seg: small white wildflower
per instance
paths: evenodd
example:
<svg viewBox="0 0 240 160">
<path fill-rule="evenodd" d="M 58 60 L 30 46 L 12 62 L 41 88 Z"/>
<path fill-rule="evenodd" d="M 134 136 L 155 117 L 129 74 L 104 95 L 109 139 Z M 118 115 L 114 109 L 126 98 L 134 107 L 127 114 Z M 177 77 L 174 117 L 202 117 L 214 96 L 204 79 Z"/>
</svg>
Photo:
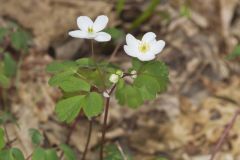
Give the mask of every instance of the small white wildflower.
<svg viewBox="0 0 240 160">
<path fill-rule="evenodd" d="M 143 37 L 141 41 L 137 39 L 133 36 L 131 34 L 127 34 L 126 39 L 126 41 L 127 45 L 124 45 L 124 49 L 127 55 L 128 54 L 130 56 L 135 57 L 142 61 L 149 61 L 154 59 L 156 54 L 160 53 L 164 47 L 165 45 L 165 41 L 161 40 L 156 41 L 156 34 L 152 32 L 147 32 Z"/>
<path fill-rule="evenodd" d="M 115 74 L 111 74 L 110 79 L 109 77 L 109 81 L 113 83 L 117 83 L 119 79 L 119 75 Z"/>
<path fill-rule="evenodd" d="M 137 71 L 136 70 L 132 70 L 131 72 L 131 76 L 133 79 L 137 78 Z"/>
<path fill-rule="evenodd" d="M 105 91 L 104 90 L 103 95 L 105 98 L 109 98 L 111 96 Z"/>
<path fill-rule="evenodd" d="M 124 75 L 123 71 L 119 70 L 117 70 L 116 73 L 118 75 L 121 77 L 123 77 L 123 73 Z"/>
<path fill-rule="evenodd" d="M 76 38 L 93 39 L 94 39 L 99 42 L 104 42 L 109 41 L 111 40 L 111 36 L 107 33 L 105 32 L 101 32 L 107 25 L 108 21 L 108 17 L 104 15 L 99 15 L 94 22 L 88 17 L 86 16 L 81 16 L 77 18 L 77 24 L 80 30 L 76 30 L 72 31 L 69 32 L 69 35 Z"/>
</svg>

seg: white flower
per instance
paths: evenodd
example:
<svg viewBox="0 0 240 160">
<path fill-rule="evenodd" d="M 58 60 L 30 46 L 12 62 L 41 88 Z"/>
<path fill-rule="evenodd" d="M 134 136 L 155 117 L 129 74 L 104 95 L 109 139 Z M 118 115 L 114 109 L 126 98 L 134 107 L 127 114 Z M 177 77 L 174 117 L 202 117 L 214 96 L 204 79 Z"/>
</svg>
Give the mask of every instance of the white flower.
<svg viewBox="0 0 240 160">
<path fill-rule="evenodd" d="M 156 41 L 156 34 L 152 32 L 147 32 L 149 33 L 145 33 L 141 41 L 137 39 L 133 36 L 131 34 L 127 34 L 126 39 L 126 41 L 127 45 L 124 45 L 124 49 L 126 53 L 130 56 L 135 57 L 142 61 L 149 61 L 154 59 L 156 54 L 160 53 L 164 47 L 165 45 L 165 41 L 161 40 Z"/>
<path fill-rule="evenodd" d="M 117 70 L 116 73 L 118 75 L 121 77 L 123 77 L 123 73 L 124 75 L 123 71 L 119 70 Z"/>
<path fill-rule="evenodd" d="M 109 81 L 113 83 L 117 83 L 119 79 L 119 75 L 115 74 L 111 74 L 110 79 L 109 77 Z"/>
<path fill-rule="evenodd" d="M 137 71 L 136 70 L 132 70 L 131 72 L 131 76 L 133 79 L 137 78 Z"/>
<path fill-rule="evenodd" d="M 77 24 L 80 30 L 71 31 L 70 30 L 69 35 L 76 38 L 93 39 L 94 39 L 99 42 L 104 42 L 109 41 L 111 40 L 111 36 L 107 33 L 105 32 L 101 32 L 107 25 L 108 21 L 108 17 L 104 15 L 100 15 L 102 16 L 98 16 L 94 22 L 88 17 L 86 16 L 81 16 L 77 18 Z"/>
</svg>

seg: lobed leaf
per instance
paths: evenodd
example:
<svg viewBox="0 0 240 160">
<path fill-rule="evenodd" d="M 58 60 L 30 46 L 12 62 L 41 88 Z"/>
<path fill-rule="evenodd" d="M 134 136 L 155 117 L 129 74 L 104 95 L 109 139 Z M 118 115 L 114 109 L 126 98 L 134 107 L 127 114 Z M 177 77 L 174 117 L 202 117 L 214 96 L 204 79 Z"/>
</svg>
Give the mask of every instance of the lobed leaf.
<svg viewBox="0 0 240 160">
<path fill-rule="evenodd" d="M 47 66 L 46 71 L 52 73 L 56 73 L 64 71 L 72 70 L 77 71 L 77 69 L 78 67 L 76 62 L 72 61 L 65 61 L 63 62 L 55 61 L 51 63 Z"/>
<path fill-rule="evenodd" d="M 33 144 L 36 145 L 40 145 L 43 139 L 43 137 L 41 133 L 36 129 L 32 128 L 29 129 L 29 134 L 31 138 Z"/>
<path fill-rule="evenodd" d="M 30 38 L 28 34 L 25 31 L 21 30 L 18 29 L 17 31 L 12 33 L 11 36 L 11 42 L 13 46 L 16 50 L 22 50 L 26 52 L 28 48 L 28 43 Z"/>
<path fill-rule="evenodd" d="M 8 77 L 12 77 L 16 74 L 17 70 L 17 64 L 16 62 L 9 53 L 5 53 L 4 56 L 4 71 L 6 76 Z"/>
<path fill-rule="evenodd" d="M 78 115 L 82 107 L 84 106 L 85 102 L 85 96 L 76 96 L 72 97 L 59 101 L 56 106 L 55 110 L 60 121 L 64 121 L 68 123 L 72 122 Z"/>
<path fill-rule="evenodd" d="M 60 147 L 61 151 L 62 149 L 64 153 L 65 160 L 77 160 L 76 154 L 75 153 L 69 146 L 65 144 L 61 144 Z"/>
<path fill-rule="evenodd" d="M 83 107 L 84 112 L 87 117 L 90 118 L 94 116 L 96 116 L 100 114 L 102 112 L 103 108 L 103 99 L 102 95 L 101 95 L 98 93 L 94 92 L 90 92 L 85 98 L 85 105 Z"/>
<path fill-rule="evenodd" d="M 168 82 L 168 69 L 166 65 L 163 62 L 157 61 L 142 62 L 134 58 L 132 62 L 132 69 L 130 70 L 136 70 L 137 72 L 137 78 L 135 79 L 134 80 L 132 84 L 126 84 L 122 81 L 120 81 L 117 85 L 116 93 L 116 97 L 121 105 L 127 105 L 130 107 L 135 108 L 142 104 L 146 100 L 150 100 L 156 98 L 156 95 L 161 92 L 166 90 Z"/>
</svg>

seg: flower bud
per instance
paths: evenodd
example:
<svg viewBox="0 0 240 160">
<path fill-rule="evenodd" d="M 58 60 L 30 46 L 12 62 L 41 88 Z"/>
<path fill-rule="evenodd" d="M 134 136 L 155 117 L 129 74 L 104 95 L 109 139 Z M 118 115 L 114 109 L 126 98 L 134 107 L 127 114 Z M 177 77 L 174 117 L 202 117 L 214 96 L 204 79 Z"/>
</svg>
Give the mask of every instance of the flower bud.
<svg viewBox="0 0 240 160">
<path fill-rule="evenodd" d="M 131 72 L 131 76 L 133 79 L 137 78 L 137 71 L 136 70 L 132 70 Z"/>
<path fill-rule="evenodd" d="M 110 79 L 109 77 L 109 81 L 113 83 L 117 83 L 119 79 L 119 75 L 115 74 L 111 74 Z"/>
<path fill-rule="evenodd" d="M 116 73 L 118 75 L 121 77 L 123 77 L 123 71 L 119 70 L 117 70 Z"/>
</svg>

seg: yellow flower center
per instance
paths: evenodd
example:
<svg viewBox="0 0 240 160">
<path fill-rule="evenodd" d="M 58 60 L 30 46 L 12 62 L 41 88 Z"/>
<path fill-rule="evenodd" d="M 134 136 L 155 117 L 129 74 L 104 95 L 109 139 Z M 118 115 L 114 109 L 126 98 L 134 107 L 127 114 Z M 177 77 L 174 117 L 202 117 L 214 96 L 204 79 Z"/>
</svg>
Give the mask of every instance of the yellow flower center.
<svg viewBox="0 0 240 160">
<path fill-rule="evenodd" d="M 138 50 L 142 53 L 145 53 L 149 51 L 150 49 L 150 45 L 148 43 L 144 42 L 140 44 L 138 48 L 140 49 Z"/>
<path fill-rule="evenodd" d="M 93 33 L 93 27 L 88 27 L 88 33 Z"/>
</svg>

